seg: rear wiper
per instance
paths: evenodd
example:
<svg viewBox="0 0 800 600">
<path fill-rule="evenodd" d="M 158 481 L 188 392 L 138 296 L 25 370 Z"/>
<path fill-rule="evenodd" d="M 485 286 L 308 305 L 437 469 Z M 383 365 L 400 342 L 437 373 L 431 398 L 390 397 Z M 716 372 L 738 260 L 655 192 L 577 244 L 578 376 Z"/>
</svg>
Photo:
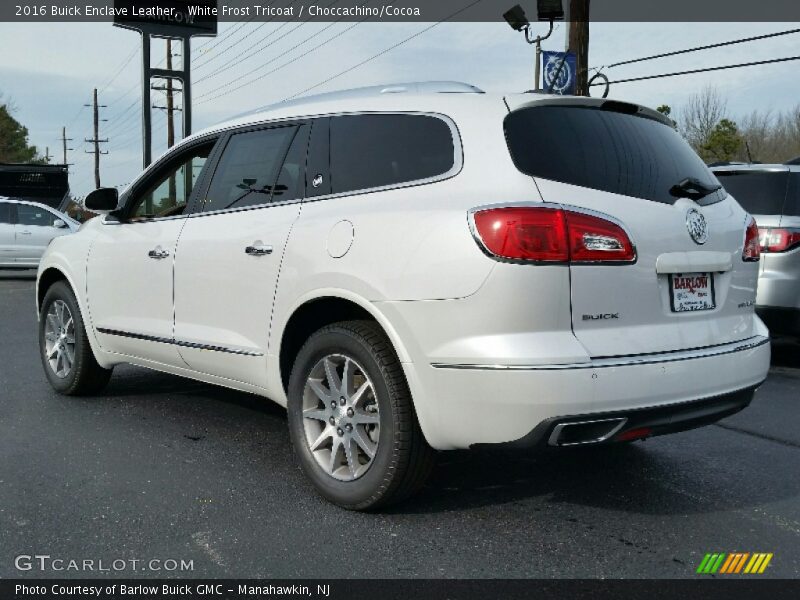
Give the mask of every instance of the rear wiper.
<svg viewBox="0 0 800 600">
<path fill-rule="evenodd" d="M 690 177 L 684 179 L 677 184 L 672 186 L 669 191 L 672 196 L 680 198 L 685 197 L 694 200 L 698 200 L 708 195 L 717 191 L 723 187 L 719 184 L 713 185 L 706 184 L 695 178 Z"/>
</svg>

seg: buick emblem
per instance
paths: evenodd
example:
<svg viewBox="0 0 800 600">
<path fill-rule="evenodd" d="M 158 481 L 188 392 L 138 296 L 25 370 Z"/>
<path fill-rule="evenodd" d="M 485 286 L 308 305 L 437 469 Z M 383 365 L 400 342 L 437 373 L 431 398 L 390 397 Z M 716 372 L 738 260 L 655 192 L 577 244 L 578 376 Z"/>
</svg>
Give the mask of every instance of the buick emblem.
<svg viewBox="0 0 800 600">
<path fill-rule="evenodd" d="M 708 226 L 704 216 L 696 209 L 692 208 L 687 212 L 686 221 L 687 229 L 694 242 L 700 245 L 704 244 L 708 239 Z"/>
</svg>

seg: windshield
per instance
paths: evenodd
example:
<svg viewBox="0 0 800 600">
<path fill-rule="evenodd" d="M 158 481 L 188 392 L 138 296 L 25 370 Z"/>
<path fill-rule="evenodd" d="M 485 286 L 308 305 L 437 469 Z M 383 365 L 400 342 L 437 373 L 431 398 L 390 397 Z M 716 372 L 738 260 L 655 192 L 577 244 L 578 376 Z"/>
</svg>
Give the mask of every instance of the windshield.
<svg viewBox="0 0 800 600">
<path fill-rule="evenodd" d="M 515 110 L 506 117 L 504 126 L 509 149 L 516 167 L 525 174 L 580 186 L 673 205 L 677 198 L 670 190 L 687 179 L 692 179 L 709 188 L 716 188 L 720 183 L 676 130 L 651 118 L 595 107 L 554 105 L 542 105 Z M 702 206 L 716 202 L 726 197 L 724 189 L 707 194 L 696 202 Z"/>
</svg>

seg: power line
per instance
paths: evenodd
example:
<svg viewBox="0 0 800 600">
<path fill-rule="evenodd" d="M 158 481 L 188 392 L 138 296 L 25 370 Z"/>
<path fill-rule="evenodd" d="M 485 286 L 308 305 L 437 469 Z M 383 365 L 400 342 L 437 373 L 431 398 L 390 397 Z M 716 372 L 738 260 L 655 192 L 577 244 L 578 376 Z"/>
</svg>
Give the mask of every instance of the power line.
<svg viewBox="0 0 800 600">
<path fill-rule="evenodd" d="M 271 46 L 293 33 L 313 19 L 312 17 L 302 22 L 282 35 L 252 52 L 242 57 L 235 56 L 220 66 L 214 71 L 199 78 L 193 83 L 198 84 L 222 72 L 227 67 L 234 63 L 241 63 L 264 51 Z M 291 22 L 286 21 L 261 39 L 258 43 L 264 42 Z M 220 89 L 218 88 L 205 93 L 197 98 L 201 98 Z M 226 87 L 234 83 L 237 80 L 233 80 L 220 87 Z M 338 2 L 340 0 L 333 0 L 326 8 Z M 244 75 L 245 76 L 261 68 L 260 66 Z"/>
<path fill-rule="evenodd" d="M 428 26 L 395 44 L 386 48 L 378 53 L 314 85 L 283 99 L 282 101 L 290 100 L 328 83 L 333 80 L 354 70 L 382 56 L 413 39 L 429 31 L 442 23 L 447 21 L 483 1 L 484 0 L 476 0 L 454 12 L 443 19 Z"/>
<path fill-rule="evenodd" d="M 728 41 L 674 51 L 618 62 L 594 70 L 600 70 L 604 68 L 610 68 L 650 60 L 710 49 L 732 45 L 792 34 L 800 32 L 800 29 L 793 29 L 784 31 L 771 33 Z"/>
<path fill-rule="evenodd" d="M 104 93 L 110 86 L 120 75 L 135 56 L 138 52 L 138 46 L 135 46 L 131 52 L 126 58 L 116 72 L 106 83 L 100 90 L 99 93 Z"/>
<path fill-rule="evenodd" d="M 230 50 L 235 47 L 275 18 L 274 17 L 265 21 L 237 40 L 234 43 L 227 47 L 217 54 L 209 57 L 205 60 L 194 66 L 195 70 L 200 69 L 218 59 Z M 252 19 L 250 21 L 246 21 L 242 24 L 244 25 L 248 24 Z M 213 49 L 213 47 L 207 50 L 207 52 Z M 241 29 L 240 27 L 237 31 Z"/>
<path fill-rule="evenodd" d="M 229 94 L 253 84 L 258 81 L 299 60 L 348 32 L 365 21 L 365 19 L 353 24 L 319 44 L 300 55 L 257 77 L 244 82 L 237 86 L 224 92 L 208 97 L 215 92 L 219 91 L 236 83 L 238 79 L 229 82 L 209 92 L 198 97 L 198 104 L 200 104 L 211 101 Z M 311 36 L 270 60 L 242 76 L 246 77 L 272 63 L 295 50 L 295 49 L 311 40 L 315 36 Z M 342 18 L 328 25 L 315 35 L 321 33 L 340 22 Z"/>
<path fill-rule="evenodd" d="M 598 83 L 593 83 L 589 86 L 607 85 L 656 79 L 705 72 L 716 71 L 744 67 L 797 60 L 800 60 L 800 56 L 788 57 L 728 65 L 688 70 L 647 76 L 636 77 Z"/>
</svg>

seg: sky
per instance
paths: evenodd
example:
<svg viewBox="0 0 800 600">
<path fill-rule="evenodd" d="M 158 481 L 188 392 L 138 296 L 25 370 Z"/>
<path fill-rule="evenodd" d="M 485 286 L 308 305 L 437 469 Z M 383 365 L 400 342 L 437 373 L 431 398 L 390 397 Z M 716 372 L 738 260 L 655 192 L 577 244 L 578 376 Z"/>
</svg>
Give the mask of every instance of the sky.
<svg viewBox="0 0 800 600">
<path fill-rule="evenodd" d="M 28 128 L 31 142 L 43 152 L 48 146 L 55 162 L 61 162 L 61 126 L 66 126 L 70 139 L 71 186 L 74 195 L 83 196 L 94 187 L 92 157 L 84 140 L 91 137 L 92 111 L 87 107 L 94 87 L 99 87 L 101 108 L 100 138 L 108 138 L 101 161 L 101 183 L 105 186 L 125 185 L 141 171 L 140 37 L 132 31 L 115 28 L 109 23 L 1 23 L 0 28 L 0 94 L 16 106 L 15 118 Z M 192 43 L 194 131 L 294 95 L 324 81 L 430 26 L 424 23 L 319 23 L 221 23 L 217 39 L 196 38 Z M 490 92 L 517 92 L 533 88 L 534 49 L 504 23 L 442 23 L 396 48 L 315 89 L 312 93 L 370 85 L 427 80 L 452 80 L 468 82 Z M 800 105 L 799 61 L 614 85 L 609 97 L 654 107 L 665 103 L 677 110 L 706 85 L 715 86 L 727 100 L 729 116 L 735 119 L 756 110 L 777 113 Z M 602 67 L 622 60 L 800 27 L 793 23 L 591 23 L 589 67 Z M 604 70 L 610 80 L 788 56 L 800 56 L 800 33 Z M 154 110 L 154 158 L 166 149 L 165 111 Z M 543 49 L 564 50 L 567 24 L 559 24 Z M 167 55 L 163 40 L 153 44 L 154 67 Z M 163 93 L 153 92 L 153 103 L 163 105 Z"/>
</svg>

